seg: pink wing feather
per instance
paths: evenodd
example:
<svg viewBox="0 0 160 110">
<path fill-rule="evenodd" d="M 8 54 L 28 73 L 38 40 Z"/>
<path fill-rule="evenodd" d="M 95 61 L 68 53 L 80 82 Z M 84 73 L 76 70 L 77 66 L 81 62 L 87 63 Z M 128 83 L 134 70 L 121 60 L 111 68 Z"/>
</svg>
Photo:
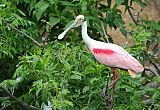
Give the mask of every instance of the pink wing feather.
<svg viewBox="0 0 160 110">
<path fill-rule="evenodd" d="M 104 46 L 103 44 L 103 48 L 95 47 L 91 49 L 92 52 L 96 59 L 101 63 L 108 66 L 113 67 L 117 67 L 129 70 L 131 70 L 137 73 L 140 72 L 142 72 L 144 70 L 142 65 L 133 57 L 126 51 L 121 47 L 117 45 L 108 43 Z M 100 47 L 102 47 L 101 45 Z"/>
</svg>

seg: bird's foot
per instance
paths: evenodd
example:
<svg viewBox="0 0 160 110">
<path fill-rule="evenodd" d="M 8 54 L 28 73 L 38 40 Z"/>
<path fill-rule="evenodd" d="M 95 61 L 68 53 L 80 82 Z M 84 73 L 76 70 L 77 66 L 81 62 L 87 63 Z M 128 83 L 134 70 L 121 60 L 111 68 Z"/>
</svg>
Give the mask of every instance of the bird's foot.
<svg viewBox="0 0 160 110">
<path fill-rule="evenodd" d="M 101 95 L 104 100 L 105 98 L 105 100 L 110 98 L 109 94 L 108 93 L 108 85 L 105 86 L 107 87 L 104 87 L 102 92 Z"/>
<path fill-rule="evenodd" d="M 107 110 L 112 110 L 113 106 L 113 99 L 112 95 L 108 93 L 108 84 L 103 90 L 101 96 L 102 94 L 102 97 L 104 100 Z"/>
</svg>

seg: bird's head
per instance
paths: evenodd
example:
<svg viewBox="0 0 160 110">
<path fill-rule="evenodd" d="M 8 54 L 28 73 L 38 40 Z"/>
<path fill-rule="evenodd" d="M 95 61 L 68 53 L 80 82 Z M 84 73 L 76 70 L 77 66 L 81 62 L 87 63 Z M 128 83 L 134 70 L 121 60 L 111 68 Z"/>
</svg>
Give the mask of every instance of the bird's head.
<svg viewBox="0 0 160 110">
<path fill-rule="evenodd" d="M 58 39 L 62 39 L 68 31 L 75 27 L 80 27 L 78 26 L 83 25 L 81 24 L 87 20 L 85 19 L 84 15 L 78 15 L 74 21 L 69 27 L 70 28 L 68 28 L 62 33 L 58 36 Z"/>
<path fill-rule="evenodd" d="M 82 25 L 83 22 L 87 20 L 85 19 L 84 15 L 78 15 L 75 20 L 76 23 L 74 27 L 78 27 L 78 26 Z"/>
</svg>

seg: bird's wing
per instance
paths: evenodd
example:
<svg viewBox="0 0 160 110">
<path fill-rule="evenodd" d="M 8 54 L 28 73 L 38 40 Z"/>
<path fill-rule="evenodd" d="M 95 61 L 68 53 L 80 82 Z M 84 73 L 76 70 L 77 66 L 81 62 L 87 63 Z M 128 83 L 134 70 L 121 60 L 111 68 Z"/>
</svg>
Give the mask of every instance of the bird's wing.
<svg viewBox="0 0 160 110">
<path fill-rule="evenodd" d="M 104 43 L 106 44 L 96 45 L 97 46 L 92 49 L 92 52 L 95 57 L 99 62 L 108 66 L 118 67 L 121 68 L 126 69 L 130 69 L 136 72 L 144 71 L 143 70 L 143 68 L 141 64 L 133 57 L 126 51 L 121 47 L 117 45 L 108 43 Z"/>
<path fill-rule="evenodd" d="M 128 62 L 132 67 L 134 65 L 135 66 L 143 68 L 141 64 L 139 63 L 137 59 L 136 59 L 125 50 L 121 47 L 117 45 L 114 44 L 114 46 L 113 51 L 120 55 L 121 56 L 125 57 L 125 59 L 129 61 Z"/>
</svg>

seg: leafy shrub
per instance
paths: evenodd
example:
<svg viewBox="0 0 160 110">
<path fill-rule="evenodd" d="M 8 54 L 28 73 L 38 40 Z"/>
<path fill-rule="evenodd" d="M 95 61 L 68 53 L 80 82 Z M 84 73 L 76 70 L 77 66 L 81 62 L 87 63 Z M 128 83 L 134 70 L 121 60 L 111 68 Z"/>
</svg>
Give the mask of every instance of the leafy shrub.
<svg viewBox="0 0 160 110">
<path fill-rule="evenodd" d="M 104 28 L 106 28 L 107 24 L 111 27 L 120 28 L 121 32 L 126 36 L 126 31 L 120 10 L 118 10 L 119 5 L 125 5 L 126 10 L 133 8 L 128 4 L 128 0 L 117 0 L 113 7 L 111 7 L 111 0 L 107 0 L 107 5 L 100 4 L 98 0 L 62 1 L 62 0 L 9 0 L 2 0 L 0 7 L 0 58 L 0 66 L 4 68 L 0 71 L 4 78 L 1 77 L 0 89 L 4 91 L 0 95 L 6 97 L 0 97 L 0 102 L 2 107 L 7 107 L 14 110 L 21 109 L 20 105 L 26 103 L 34 106 L 40 109 L 50 100 L 53 109 L 66 109 L 70 110 L 81 109 L 87 110 L 94 109 L 106 110 L 105 103 L 101 96 L 101 93 L 107 81 L 111 77 L 110 70 L 106 67 L 98 63 L 90 53 L 86 51 L 84 46 L 80 42 L 80 37 L 77 37 L 79 32 L 75 30 L 70 33 L 68 38 L 66 38 L 66 42 L 61 42 L 60 43 L 56 40 L 58 35 L 63 31 L 62 28 L 67 24 L 67 25 L 64 29 L 69 25 L 76 15 L 82 14 L 86 15 L 89 22 L 89 30 L 88 28 L 89 35 L 94 37 L 94 39 L 98 39 L 104 36 Z M 116 89 L 114 105 L 114 110 L 122 110 L 126 109 L 131 110 L 147 108 L 151 109 L 154 107 L 159 107 L 159 88 L 155 89 L 153 88 L 145 87 L 145 82 L 149 78 L 143 78 L 131 79 L 126 72 L 119 70 L 120 73 L 122 73 L 122 77 L 118 83 Z M 133 36 L 136 37 L 137 43 L 130 49 L 126 48 L 141 60 L 146 58 L 144 52 L 146 52 L 148 39 L 155 38 L 158 37 L 151 37 L 159 28 L 159 23 L 147 21 L 143 27 L 135 26 L 132 32 Z M 33 38 L 41 43 L 44 37 L 47 37 L 46 46 L 42 48 L 32 44 L 31 42 Z M 146 94 L 151 100 L 151 104 L 147 105 L 142 100 Z M 139 0 L 131 0 L 143 6 L 146 4 Z M 15 96 L 12 101 L 10 98 L 13 94 Z M 151 79 L 159 82 L 158 78 Z M 12 67 L 12 72 L 8 71 Z M 145 48 L 141 46 L 145 44 Z M 73 44 L 67 43 L 69 41 Z M 8 91 L 10 93 L 6 96 Z"/>
<path fill-rule="evenodd" d="M 86 107 L 95 108 L 99 109 L 103 107 L 101 102 L 101 98 L 100 94 L 104 85 L 104 84 L 109 72 L 109 70 L 106 71 L 106 67 L 97 63 L 91 56 L 91 54 L 85 51 L 84 46 L 76 46 L 74 47 L 67 43 L 62 44 L 55 42 L 51 44 L 45 49 L 43 54 L 41 49 L 36 50 L 33 54 L 31 53 L 28 55 L 20 57 L 20 62 L 17 66 L 17 68 L 14 74 L 12 82 L 12 86 L 9 86 L 10 80 L 5 80 L 2 84 L 16 92 L 12 92 L 15 94 L 21 92 L 27 92 L 21 96 L 21 99 L 24 100 L 33 105 L 40 107 L 42 103 L 46 103 L 48 99 L 50 100 L 54 109 L 70 108 L 82 108 Z M 16 83 L 19 78 L 21 80 L 17 83 Z M 93 106 L 96 104 L 98 106 Z M 23 91 L 20 89 L 24 89 Z"/>
</svg>

